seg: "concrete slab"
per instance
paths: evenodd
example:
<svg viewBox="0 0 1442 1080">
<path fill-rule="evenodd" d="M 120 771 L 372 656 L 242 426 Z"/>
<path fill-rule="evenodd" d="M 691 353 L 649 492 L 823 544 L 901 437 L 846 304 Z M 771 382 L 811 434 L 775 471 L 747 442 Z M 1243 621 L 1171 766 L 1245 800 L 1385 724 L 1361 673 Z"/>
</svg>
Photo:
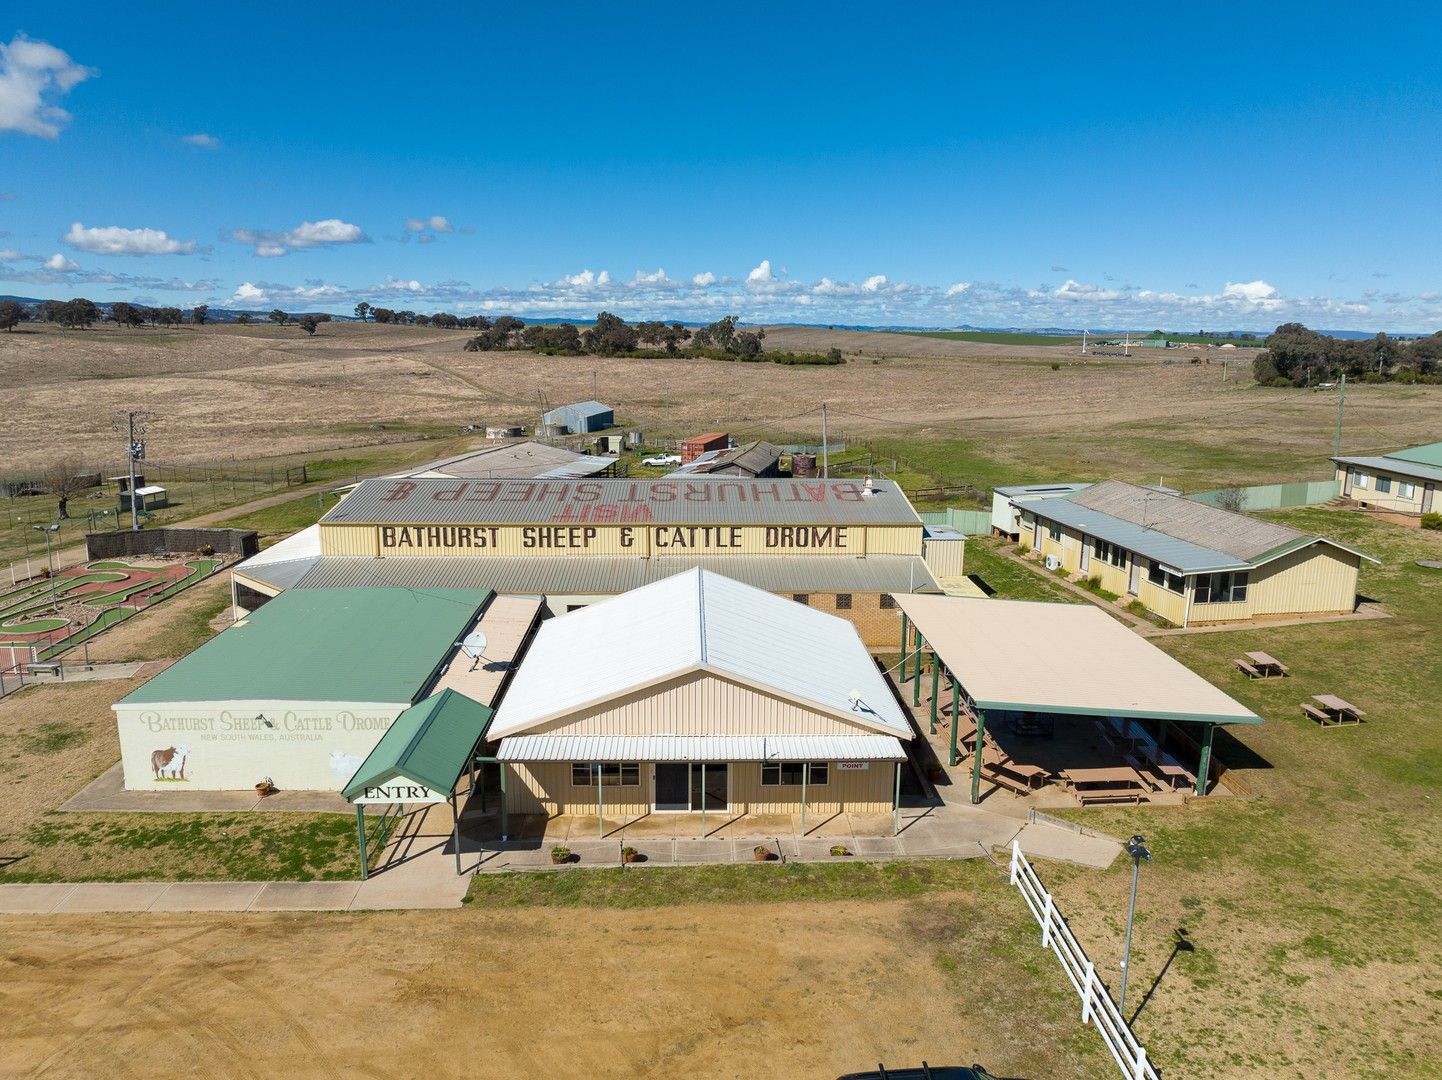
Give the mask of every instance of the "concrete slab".
<svg viewBox="0 0 1442 1080">
<path fill-rule="evenodd" d="M 179 882 L 172 885 L 159 896 L 148 910 L 152 912 L 169 911 L 189 911 L 206 912 L 243 911 L 248 909 L 265 886 L 265 882 Z"/>
<path fill-rule="evenodd" d="M 904 854 L 903 846 L 898 838 L 890 837 L 880 837 L 858 836 L 847 843 L 857 855 L 868 857 L 898 857 Z"/>
<path fill-rule="evenodd" d="M 249 910 L 256 911 L 333 910 L 348 910 L 354 900 L 361 882 L 268 882 L 255 899 Z"/>
<path fill-rule="evenodd" d="M 1097 869 L 1106 869 L 1122 851 L 1122 845 L 1113 839 L 1083 835 L 1061 828 L 1038 822 L 1025 825 L 1016 838 L 1023 852 L 1030 858 L 1045 858 L 1073 863 Z"/>
<path fill-rule="evenodd" d="M 168 882 L 128 882 L 124 883 L 83 883 L 75 885 L 73 889 L 55 909 L 56 913 L 106 912 L 143 912 L 149 910 L 159 897 L 172 885 Z"/>
<path fill-rule="evenodd" d="M 0 885 L 0 914 L 44 914 L 55 910 L 76 886 L 69 883 L 54 884 L 10 884 Z"/>
<path fill-rule="evenodd" d="M 262 800 L 252 791 L 130 791 L 125 789 L 122 764 L 118 762 L 58 807 L 64 812 L 228 812 L 257 810 L 353 814 L 354 810 L 337 792 L 301 791 L 282 791 Z"/>
</svg>

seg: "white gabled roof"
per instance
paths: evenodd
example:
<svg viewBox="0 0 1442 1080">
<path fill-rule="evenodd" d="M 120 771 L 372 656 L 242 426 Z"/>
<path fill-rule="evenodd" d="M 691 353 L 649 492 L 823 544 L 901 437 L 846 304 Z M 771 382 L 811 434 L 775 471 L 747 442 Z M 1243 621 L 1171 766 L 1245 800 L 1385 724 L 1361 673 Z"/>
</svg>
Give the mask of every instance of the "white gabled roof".
<svg viewBox="0 0 1442 1080">
<path fill-rule="evenodd" d="M 895 736 L 861 733 L 840 735 L 731 736 L 518 735 L 505 738 L 497 755 L 501 761 L 540 762 L 636 761 L 641 762 L 842 761 L 902 761 L 907 757 L 901 742 Z"/>
<path fill-rule="evenodd" d="M 862 728 L 910 739 L 911 727 L 850 622 L 705 570 L 695 568 L 544 623 L 514 677 L 488 734 L 493 739 L 531 729 L 548 721 L 693 671 L 709 671 L 818 709 Z M 859 692 L 861 707 L 852 707 L 851 692 Z"/>
</svg>

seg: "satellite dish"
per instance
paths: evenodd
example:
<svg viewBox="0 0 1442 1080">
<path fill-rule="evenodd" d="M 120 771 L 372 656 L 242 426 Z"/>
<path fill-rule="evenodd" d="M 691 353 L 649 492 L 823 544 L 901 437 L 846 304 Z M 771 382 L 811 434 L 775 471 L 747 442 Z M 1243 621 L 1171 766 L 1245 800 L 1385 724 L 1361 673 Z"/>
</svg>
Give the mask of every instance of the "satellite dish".
<svg viewBox="0 0 1442 1080">
<path fill-rule="evenodd" d="M 478 631 L 473 631 L 465 637 L 461 643 L 462 652 L 473 661 L 470 670 L 475 670 L 479 660 L 483 655 L 488 644 L 488 639 L 485 633 Z"/>
<path fill-rule="evenodd" d="M 862 699 L 860 691 L 852 689 L 848 696 L 851 705 L 855 708 L 861 705 Z"/>
</svg>

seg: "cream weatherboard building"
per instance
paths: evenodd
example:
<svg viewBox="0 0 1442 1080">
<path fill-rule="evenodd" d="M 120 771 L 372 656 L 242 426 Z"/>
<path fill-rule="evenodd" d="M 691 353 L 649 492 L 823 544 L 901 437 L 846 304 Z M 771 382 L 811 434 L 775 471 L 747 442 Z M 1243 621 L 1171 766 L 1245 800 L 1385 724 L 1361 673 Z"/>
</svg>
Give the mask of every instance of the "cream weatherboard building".
<svg viewBox="0 0 1442 1080">
<path fill-rule="evenodd" d="M 562 613 L 698 567 L 850 620 L 870 646 L 885 647 L 894 640 L 899 619 L 892 593 L 940 592 L 936 577 L 961 573 L 963 542 L 932 538 L 900 488 L 888 481 L 693 476 L 653 480 L 544 478 L 524 479 L 389 478 L 363 481 L 313 527 L 272 547 L 234 569 L 237 612 L 253 610 L 284 589 L 326 587 L 485 587 L 503 594 L 544 596 L 550 613 Z"/>
<path fill-rule="evenodd" d="M 1379 509 L 1413 516 L 1442 511 L 1442 497 L 1437 496 L 1442 484 L 1442 441 L 1377 456 L 1332 458 L 1336 467 L 1339 494 L 1366 508 Z"/>
<path fill-rule="evenodd" d="M 1108 480 L 1066 496 L 1022 503 L 1020 544 L 1071 575 L 1098 579 L 1102 589 L 1138 600 L 1147 609 L 1180 626 L 1306 615 L 1349 613 L 1356 607 L 1359 565 L 1365 555 L 1338 542 L 1200 503 L 1160 490 Z"/>
<path fill-rule="evenodd" d="M 675 811 L 722 811 L 733 815 L 811 812 L 893 813 L 912 726 L 852 626 L 840 619 L 698 568 L 543 623 L 498 710 L 487 738 L 499 742 L 508 810 L 518 814 L 634 816 Z"/>
</svg>

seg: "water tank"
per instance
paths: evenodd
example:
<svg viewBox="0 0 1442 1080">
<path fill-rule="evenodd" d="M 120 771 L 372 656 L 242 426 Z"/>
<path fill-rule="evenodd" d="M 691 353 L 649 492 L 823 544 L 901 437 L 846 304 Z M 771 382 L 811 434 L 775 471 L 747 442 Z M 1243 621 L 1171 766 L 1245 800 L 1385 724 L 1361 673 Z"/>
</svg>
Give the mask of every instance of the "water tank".
<svg viewBox="0 0 1442 1080">
<path fill-rule="evenodd" d="M 817 471 L 816 458 L 814 454 L 793 454 L 791 458 L 792 475 L 798 477 L 816 477 Z"/>
</svg>

